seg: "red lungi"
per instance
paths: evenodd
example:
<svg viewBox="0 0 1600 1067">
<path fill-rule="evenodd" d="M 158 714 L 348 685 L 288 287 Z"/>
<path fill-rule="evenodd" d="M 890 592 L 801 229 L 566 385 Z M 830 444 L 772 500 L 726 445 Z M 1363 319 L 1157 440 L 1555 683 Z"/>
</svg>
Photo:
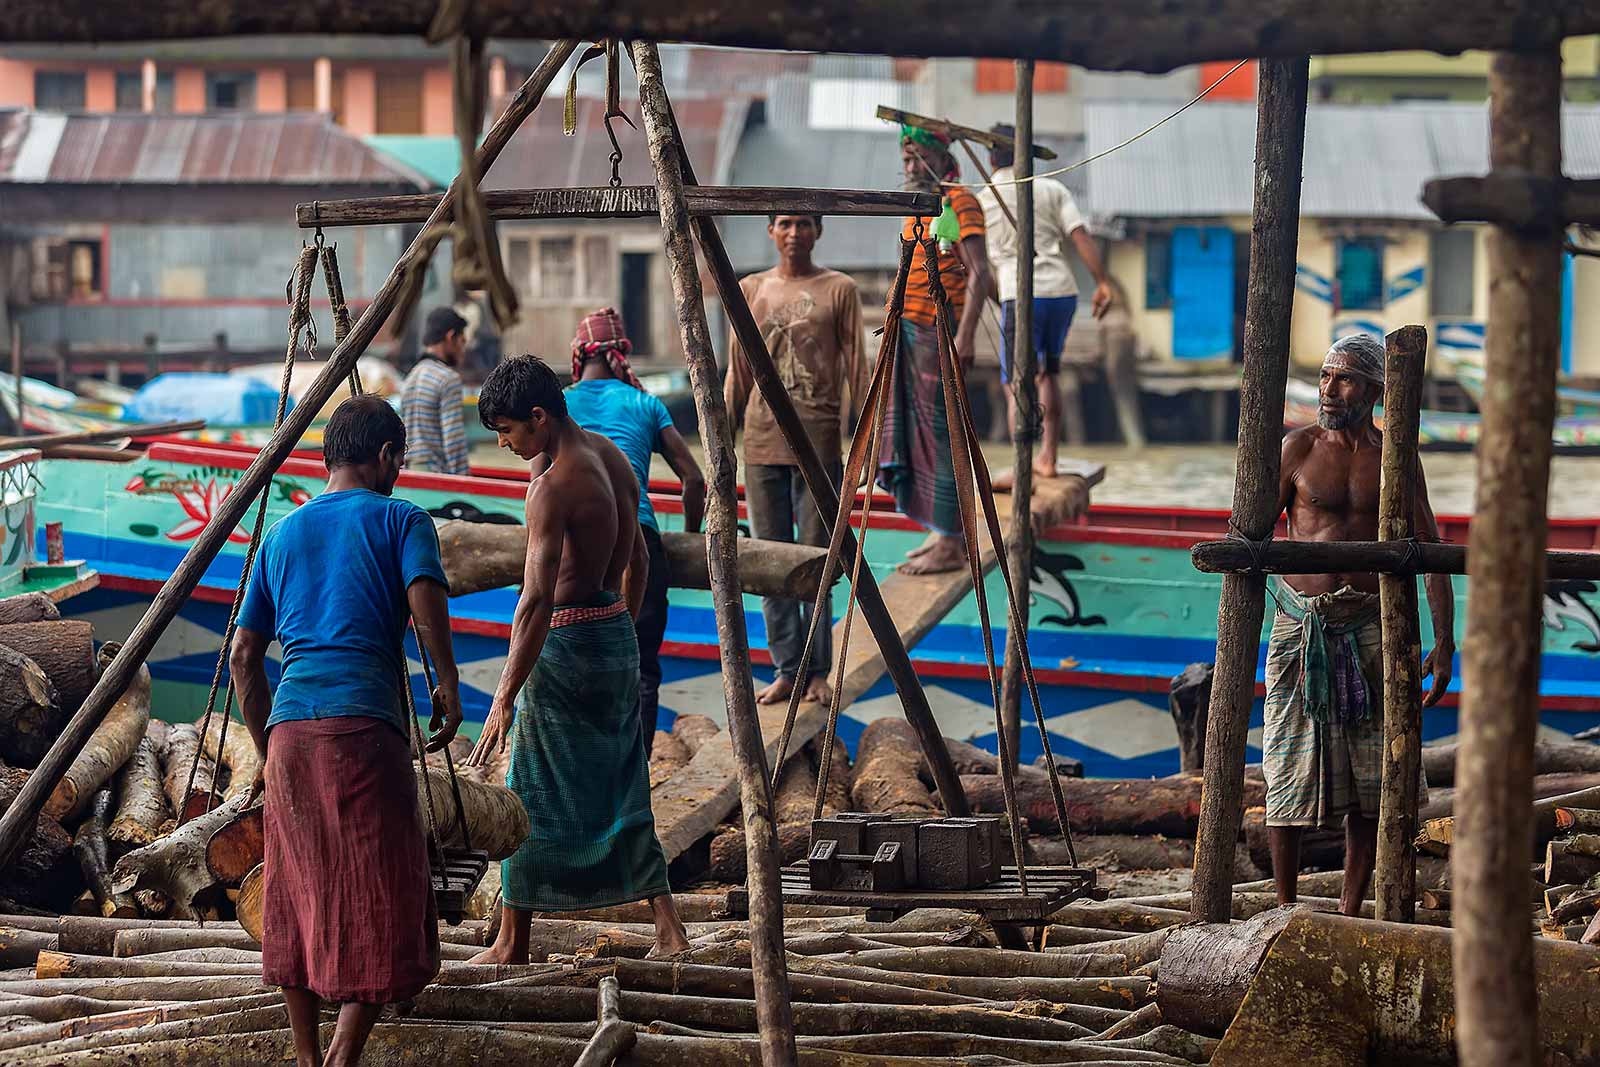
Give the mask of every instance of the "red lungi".
<svg viewBox="0 0 1600 1067">
<path fill-rule="evenodd" d="M 430 881 L 427 849 L 408 744 L 397 728 L 373 717 L 347 717 L 279 722 L 269 731 L 265 803 L 263 979 L 268 984 L 309 989 L 326 1000 L 380 1004 L 407 1000 L 417 995 L 439 970 L 437 918 Z"/>
</svg>

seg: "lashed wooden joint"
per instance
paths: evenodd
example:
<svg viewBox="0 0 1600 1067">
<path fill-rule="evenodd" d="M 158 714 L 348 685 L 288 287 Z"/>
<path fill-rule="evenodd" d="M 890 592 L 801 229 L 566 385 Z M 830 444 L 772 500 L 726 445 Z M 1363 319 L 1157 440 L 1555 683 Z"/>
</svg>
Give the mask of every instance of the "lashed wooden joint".
<svg viewBox="0 0 1600 1067">
<path fill-rule="evenodd" d="M 1483 176 L 1464 176 L 1435 179 L 1425 183 L 1421 201 L 1445 223 L 1490 222 L 1526 232 L 1539 233 L 1561 232 L 1568 224 L 1600 225 L 1600 180 L 1574 180 L 1563 177 L 1547 177 L 1510 169 L 1502 169 Z"/>
</svg>

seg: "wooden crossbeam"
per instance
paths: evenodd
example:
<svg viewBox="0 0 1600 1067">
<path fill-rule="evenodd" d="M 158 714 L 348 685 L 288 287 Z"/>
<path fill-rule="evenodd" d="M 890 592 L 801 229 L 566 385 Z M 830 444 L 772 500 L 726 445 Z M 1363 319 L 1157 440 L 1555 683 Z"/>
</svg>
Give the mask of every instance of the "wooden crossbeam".
<svg viewBox="0 0 1600 1067">
<path fill-rule="evenodd" d="M 1600 226 L 1600 179 L 1575 180 L 1562 177 L 1552 178 L 1514 172 L 1499 172 L 1481 176 L 1466 176 L 1435 179 L 1424 184 L 1422 202 L 1444 222 L 1491 222 L 1526 231 L 1548 231 L 1564 229 L 1567 224 Z"/>
<path fill-rule="evenodd" d="M 939 212 L 939 197 L 934 193 L 867 190 L 826 190 L 772 187 L 694 187 L 685 188 L 685 198 L 691 217 L 784 214 L 875 216 L 931 215 Z M 654 185 L 489 191 L 483 197 L 494 220 L 557 218 L 636 218 L 659 217 L 658 193 Z M 438 205 L 441 193 L 304 202 L 296 205 L 296 223 L 302 228 L 423 222 Z"/>
<path fill-rule="evenodd" d="M 1411 573 L 1467 574 L 1467 546 L 1458 544 L 1381 541 L 1367 542 L 1273 541 L 1257 546 L 1235 539 L 1199 542 L 1190 549 L 1195 569 L 1208 573 L 1249 573 L 1258 567 L 1265 572 L 1280 574 L 1371 573 Z M 1551 580 L 1579 579 L 1600 580 L 1600 552 L 1547 550 L 1547 578 Z"/>
<path fill-rule="evenodd" d="M 927 130 L 950 137 L 979 143 L 991 148 L 999 146 L 1014 147 L 1015 138 L 902 110 L 879 105 L 876 110 L 876 118 Z M 1032 156 L 1049 161 L 1057 158 L 1057 153 L 1048 147 L 1035 143 L 1032 147 Z"/>
</svg>

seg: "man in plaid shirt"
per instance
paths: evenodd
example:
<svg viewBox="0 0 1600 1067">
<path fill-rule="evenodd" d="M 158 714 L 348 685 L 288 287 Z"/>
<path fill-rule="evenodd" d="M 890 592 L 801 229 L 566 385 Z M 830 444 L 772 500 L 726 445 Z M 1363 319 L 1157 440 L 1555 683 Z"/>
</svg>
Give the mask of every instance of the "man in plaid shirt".
<svg viewBox="0 0 1600 1067">
<path fill-rule="evenodd" d="M 412 470 L 462 475 L 469 474 L 468 449 L 464 423 L 462 379 L 455 369 L 466 350 L 466 321 L 450 307 L 435 308 L 426 317 L 423 333 L 424 353 L 406 377 L 401 394 L 401 414 L 407 430 L 408 448 L 405 465 Z"/>
</svg>

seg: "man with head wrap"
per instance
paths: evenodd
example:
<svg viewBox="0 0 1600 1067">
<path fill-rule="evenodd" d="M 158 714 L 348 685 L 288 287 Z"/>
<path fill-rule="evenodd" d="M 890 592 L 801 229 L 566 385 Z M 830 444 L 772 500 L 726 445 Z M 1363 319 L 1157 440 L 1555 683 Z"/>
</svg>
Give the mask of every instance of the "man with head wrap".
<svg viewBox="0 0 1600 1067">
<path fill-rule="evenodd" d="M 1263 757 L 1273 872 L 1281 904 L 1295 901 L 1301 837 L 1306 827 L 1346 825 L 1346 859 L 1341 905 L 1346 914 L 1358 914 L 1375 861 L 1383 741 L 1381 636 L 1376 573 L 1284 575 L 1272 591 L 1278 605 L 1268 646 Z M 1303 541 L 1376 541 L 1382 436 L 1371 417 L 1384 385 L 1385 342 L 1366 333 L 1339 339 L 1327 352 L 1320 375 L 1318 424 L 1287 433 L 1282 444 L 1279 507 L 1288 511 L 1289 538 Z M 1436 642 L 1423 667 L 1434 679 L 1424 707 L 1442 698 L 1451 676 L 1453 650 L 1453 592 L 1447 575 L 1430 575 L 1425 580 Z M 1418 540 L 1439 540 L 1420 462 L 1416 463 L 1413 529 Z"/>
<path fill-rule="evenodd" d="M 898 509 L 931 531 L 927 541 L 909 554 L 903 568 L 907 573 L 927 574 L 960 569 L 966 565 L 939 368 L 935 312 L 922 248 L 916 249 L 908 276 L 891 403 L 879 457 L 879 481 L 895 498 Z M 902 126 L 901 149 L 904 185 L 908 190 L 941 193 L 944 209 L 940 219 L 920 218 L 925 237 L 938 240 L 937 268 L 954 320 L 955 352 L 966 368 L 973 362 L 978 323 L 993 284 L 986 245 L 983 211 L 973 193 L 956 183 L 959 173 L 947 136 L 916 127 Z M 912 239 L 918 219 L 906 219 L 902 237 Z"/>
</svg>

